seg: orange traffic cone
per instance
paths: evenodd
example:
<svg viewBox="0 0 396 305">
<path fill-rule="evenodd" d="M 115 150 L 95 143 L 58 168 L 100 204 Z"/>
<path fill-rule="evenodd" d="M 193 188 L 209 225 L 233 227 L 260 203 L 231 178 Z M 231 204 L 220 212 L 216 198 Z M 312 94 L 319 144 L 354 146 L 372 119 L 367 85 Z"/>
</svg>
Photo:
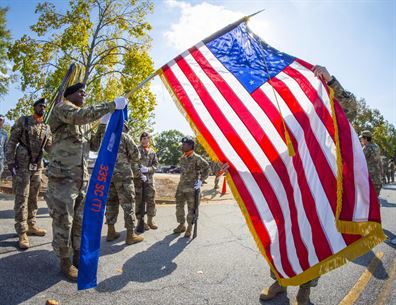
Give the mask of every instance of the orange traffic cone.
<svg viewBox="0 0 396 305">
<path fill-rule="evenodd" d="M 225 195 L 226 193 L 226 178 L 224 175 L 224 178 L 222 188 L 221 195 Z"/>
</svg>

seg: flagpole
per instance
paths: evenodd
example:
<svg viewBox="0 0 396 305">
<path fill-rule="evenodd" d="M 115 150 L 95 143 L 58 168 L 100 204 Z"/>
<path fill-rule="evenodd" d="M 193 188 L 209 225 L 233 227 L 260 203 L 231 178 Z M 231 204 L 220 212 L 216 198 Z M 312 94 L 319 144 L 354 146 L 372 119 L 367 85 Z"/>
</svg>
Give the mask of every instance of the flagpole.
<svg viewBox="0 0 396 305">
<path fill-rule="evenodd" d="M 243 17 L 231 24 L 225 27 L 206 38 L 201 41 L 208 41 L 213 39 L 218 36 L 222 35 L 224 33 L 229 31 L 233 28 L 234 28 L 244 21 L 247 21 L 252 17 L 264 11 L 266 9 L 262 9 L 250 15 L 246 16 Z M 161 69 L 162 68 L 158 69 L 141 82 L 135 87 L 128 92 L 124 94 L 124 98 L 128 98 L 134 93 L 138 90 L 142 88 L 145 84 L 161 73 Z"/>
</svg>

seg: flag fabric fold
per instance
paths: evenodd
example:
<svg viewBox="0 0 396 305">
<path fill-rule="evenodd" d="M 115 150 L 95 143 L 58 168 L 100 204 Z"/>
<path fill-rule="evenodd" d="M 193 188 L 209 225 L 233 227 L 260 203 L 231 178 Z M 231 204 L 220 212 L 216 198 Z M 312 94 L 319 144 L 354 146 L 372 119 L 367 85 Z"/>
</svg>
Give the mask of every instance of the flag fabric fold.
<svg viewBox="0 0 396 305">
<path fill-rule="evenodd" d="M 116 161 L 124 123 L 124 119 L 127 120 L 127 107 L 123 110 L 116 110 L 112 115 L 105 132 L 90 180 L 85 201 L 81 238 L 78 280 L 78 290 L 82 290 L 92 288 L 97 286 L 97 271 L 100 252 L 100 244 L 102 227 L 106 202 L 114 168 Z"/>
<path fill-rule="evenodd" d="M 313 74 L 311 65 L 302 60 L 274 49 L 254 34 L 243 20 L 207 38 L 175 58 L 161 68 L 160 76 L 181 111 L 189 122 L 198 139 L 213 159 L 229 163 L 230 167 L 227 179 L 258 247 L 282 285 L 299 285 L 317 277 L 365 253 L 384 239 L 381 225 L 378 200 L 369 178 L 365 159 L 358 138 L 339 103 L 334 98 L 330 88 Z"/>
</svg>

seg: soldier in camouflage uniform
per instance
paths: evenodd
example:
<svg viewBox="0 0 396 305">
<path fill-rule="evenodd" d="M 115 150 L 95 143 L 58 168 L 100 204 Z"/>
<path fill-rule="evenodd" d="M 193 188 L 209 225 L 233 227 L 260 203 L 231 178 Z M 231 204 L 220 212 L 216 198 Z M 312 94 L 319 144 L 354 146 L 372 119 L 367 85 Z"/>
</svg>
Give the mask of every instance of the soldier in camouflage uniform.
<svg viewBox="0 0 396 305">
<path fill-rule="evenodd" d="M 140 171 L 134 180 L 135 184 L 136 196 L 136 213 L 139 214 L 140 206 L 142 198 L 142 194 L 144 193 L 144 197 L 146 207 L 145 209 L 147 213 L 147 224 L 145 224 L 145 230 L 159 228 L 153 219 L 156 215 L 155 196 L 154 178 L 153 176 L 158 165 L 158 159 L 156 154 L 150 146 L 150 134 L 146 132 L 143 132 L 140 137 L 140 144 L 138 147 L 140 154 L 140 158 L 139 165 Z M 144 192 L 143 192 L 142 188 L 144 187 Z"/>
<path fill-rule="evenodd" d="M 362 145 L 364 154 L 366 158 L 369 175 L 374 186 L 378 197 L 382 186 L 382 164 L 379 147 L 375 144 L 371 142 L 372 136 L 371 132 L 368 130 L 363 130 L 359 138 Z"/>
<path fill-rule="evenodd" d="M 136 222 L 134 207 L 135 207 L 135 192 L 133 180 L 134 176 L 134 172 L 138 171 L 140 155 L 138 148 L 130 135 L 127 134 L 128 128 L 125 123 L 122 135 L 116 162 L 110 187 L 109 196 L 106 206 L 106 222 L 108 226 L 107 241 L 111 241 L 116 239 L 121 235 L 115 229 L 115 225 L 119 211 L 120 204 L 124 211 L 125 228 L 127 229 L 126 244 L 130 245 L 136 243 L 143 241 L 143 237 L 135 234 L 134 230 Z"/>
<path fill-rule="evenodd" d="M 387 184 L 389 181 L 387 173 L 388 173 L 388 161 L 386 157 L 387 156 L 381 156 L 381 164 L 382 180 L 382 184 Z"/>
<path fill-rule="evenodd" d="M 2 115 L 0 115 L 0 181 L 1 179 L 4 168 L 4 162 L 6 150 L 7 141 L 8 137 L 7 131 L 3 128 L 3 126 L 5 122 L 5 117 Z"/>
<path fill-rule="evenodd" d="M 51 146 L 52 141 L 52 137 L 49 126 L 43 122 L 43 117 L 47 106 L 43 98 L 34 103 L 34 114 L 29 116 L 23 116 L 18 119 L 12 128 L 9 142 L 7 146 L 6 161 L 9 169 L 15 176 L 13 188 L 15 192 L 15 202 L 14 206 L 15 218 L 15 227 L 16 231 L 19 236 L 19 247 L 24 250 L 30 247 L 28 235 L 44 236 L 47 231 L 36 226 L 37 203 L 41 182 L 43 163 L 42 159 L 44 150 L 48 152 Z"/>
<path fill-rule="evenodd" d="M 219 184 L 220 178 L 222 175 L 221 171 L 220 173 L 221 163 L 219 162 L 212 161 L 211 168 L 212 174 L 215 175 L 214 185 L 214 189 L 216 190 L 219 189 Z"/>
<path fill-rule="evenodd" d="M 394 182 L 395 169 L 395 165 L 393 159 L 390 159 L 387 167 L 388 169 L 387 171 L 388 183 Z"/>
<path fill-rule="evenodd" d="M 118 109 L 124 109 L 127 101 L 123 98 L 117 98 L 112 102 L 82 107 L 85 97 L 84 85 L 79 83 L 69 87 L 65 91 L 63 101 L 55 106 L 49 119 L 49 123 L 53 136 L 53 143 L 49 157 L 48 178 L 48 189 L 45 196 L 49 210 L 50 215 L 53 219 L 53 240 L 52 244 L 55 252 L 60 259 L 61 270 L 70 280 L 77 281 L 77 270 L 80 251 L 81 232 L 84 201 L 89 176 L 88 169 L 88 158 L 90 150 L 95 151 L 99 149 L 101 139 L 98 135 L 103 134 L 104 124 L 100 125 L 96 136 L 92 136 L 92 128 L 91 123 L 108 113 Z M 70 260 L 70 253 L 73 249 L 73 265 Z"/>
<path fill-rule="evenodd" d="M 321 66 L 315 66 L 313 70 L 315 76 L 321 79 L 327 83 L 327 85 L 333 89 L 335 98 L 338 100 L 344 111 L 349 121 L 352 121 L 356 117 L 357 111 L 357 104 L 355 96 L 351 93 L 344 90 L 344 89 L 335 77 L 330 75 L 326 68 Z M 300 286 L 297 295 L 295 304 L 300 305 L 306 305 L 310 304 L 310 291 L 311 287 L 317 286 L 319 278 L 315 279 L 301 285 Z M 281 287 L 272 271 L 271 272 L 271 277 L 276 280 L 270 287 L 265 287 L 262 291 L 260 295 L 260 300 L 264 301 L 273 299 L 276 295 L 287 292 L 287 287 Z"/>
<path fill-rule="evenodd" d="M 209 163 L 199 155 L 194 152 L 195 143 L 192 139 L 186 138 L 182 138 L 182 151 L 184 153 L 179 162 L 181 172 L 180 179 L 176 192 L 176 217 L 179 224 L 174 230 L 173 232 L 177 234 L 181 233 L 185 231 L 185 237 L 189 237 L 191 236 L 194 207 L 195 190 L 200 188 L 203 182 L 207 179 L 209 172 Z M 188 208 L 187 221 L 187 230 L 185 224 L 185 210 L 184 208 L 186 202 Z"/>
</svg>

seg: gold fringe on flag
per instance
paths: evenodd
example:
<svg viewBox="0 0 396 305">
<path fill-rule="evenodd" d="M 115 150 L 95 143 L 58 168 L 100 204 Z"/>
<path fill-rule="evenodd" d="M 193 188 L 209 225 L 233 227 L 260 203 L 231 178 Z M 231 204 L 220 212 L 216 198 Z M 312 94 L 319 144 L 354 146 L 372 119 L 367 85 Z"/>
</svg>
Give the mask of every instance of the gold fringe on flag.
<svg viewBox="0 0 396 305">
<path fill-rule="evenodd" d="M 336 217 L 336 226 L 339 232 L 348 234 L 367 235 L 371 232 L 382 232 L 382 236 L 385 240 L 385 237 L 382 231 L 382 227 L 380 223 L 370 221 L 360 222 L 341 220 L 340 217 L 342 209 L 343 183 L 343 164 L 340 145 L 339 134 L 339 128 L 336 115 L 334 101 L 334 90 L 328 86 L 331 109 L 335 133 L 336 154 L 337 170 L 337 194 Z"/>
</svg>

